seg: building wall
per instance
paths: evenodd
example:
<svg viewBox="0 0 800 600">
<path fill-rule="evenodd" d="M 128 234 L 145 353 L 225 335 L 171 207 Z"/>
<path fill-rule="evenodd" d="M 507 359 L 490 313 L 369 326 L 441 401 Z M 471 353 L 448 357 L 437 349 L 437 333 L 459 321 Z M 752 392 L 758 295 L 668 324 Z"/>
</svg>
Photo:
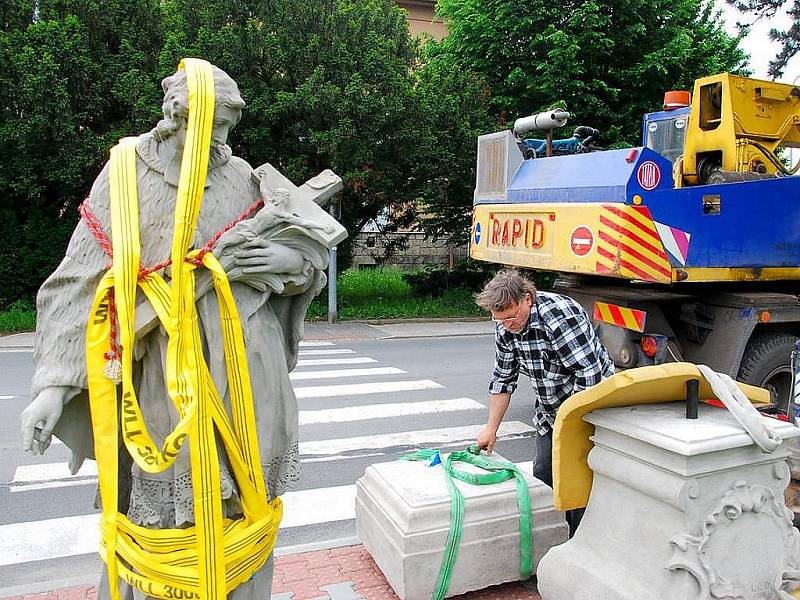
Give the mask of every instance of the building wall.
<svg viewBox="0 0 800 600">
<path fill-rule="evenodd" d="M 452 260 L 457 261 L 466 258 L 468 253 L 467 247 L 453 246 L 443 241 L 426 238 L 423 232 L 410 231 L 385 234 L 378 233 L 364 232 L 357 234 L 353 241 L 353 263 L 354 268 L 383 265 L 410 268 L 434 264 L 444 266 L 448 266 Z M 387 244 L 399 240 L 407 242 L 405 248 L 399 249 L 386 259 L 383 259 Z"/>
<path fill-rule="evenodd" d="M 417 35 L 423 32 L 429 33 L 436 39 L 441 39 L 447 35 L 447 30 L 445 25 L 439 20 L 435 18 L 435 0 L 397 0 L 397 4 L 408 12 L 409 29 L 412 35 Z"/>
</svg>

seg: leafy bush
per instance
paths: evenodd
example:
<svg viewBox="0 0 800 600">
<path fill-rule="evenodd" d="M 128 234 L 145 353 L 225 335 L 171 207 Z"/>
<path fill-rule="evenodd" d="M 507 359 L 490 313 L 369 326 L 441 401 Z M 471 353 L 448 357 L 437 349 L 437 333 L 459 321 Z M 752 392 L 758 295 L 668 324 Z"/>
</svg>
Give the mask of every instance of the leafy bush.
<svg viewBox="0 0 800 600">
<path fill-rule="evenodd" d="M 403 278 L 411 287 L 415 296 L 440 297 L 449 289 L 462 289 L 473 293 L 480 291 L 501 267 L 500 265 L 470 260 L 457 262 L 454 270 L 450 271 L 443 266 L 433 265 L 427 266 L 416 272 L 403 274 Z M 555 273 L 543 272 L 521 269 L 525 273 L 532 279 L 538 289 L 547 290 L 551 288 L 556 277 Z"/>
<path fill-rule="evenodd" d="M 463 289 L 473 292 L 479 291 L 498 269 L 497 265 L 482 263 L 475 261 L 459 261 L 452 272 L 443 266 L 431 265 L 424 267 L 418 271 L 404 274 L 403 278 L 411 287 L 415 296 L 426 297 L 440 297 L 449 289 Z"/>
</svg>

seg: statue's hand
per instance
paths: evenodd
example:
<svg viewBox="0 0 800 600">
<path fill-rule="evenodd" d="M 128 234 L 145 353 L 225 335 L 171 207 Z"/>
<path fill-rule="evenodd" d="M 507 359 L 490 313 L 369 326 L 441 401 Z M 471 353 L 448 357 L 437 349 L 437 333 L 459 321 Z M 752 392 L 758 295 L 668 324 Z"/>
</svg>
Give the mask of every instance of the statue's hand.
<svg viewBox="0 0 800 600">
<path fill-rule="evenodd" d="M 247 276 L 264 273 L 283 274 L 298 274 L 303 270 L 304 260 L 300 252 L 296 250 L 277 243 L 266 241 L 258 237 L 242 244 L 234 255 L 234 268 L 240 268 L 243 275 Z"/>
<path fill-rule="evenodd" d="M 44 388 L 22 412 L 20 419 L 21 432 L 23 441 L 23 450 L 32 452 L 34 454 L 43 454 L 49 446 L 52 438 L 52 432 L 62 413 L 64 404 L 74 392 L 74 388 L 58 386 Z"/>
<path fill-rule="evenodd" d="M 268 287 L 264 280 L 264 274 L 244 274 L 242 268 L 233 266 L 226 266 L 226 272 L 229 282 L 237 282 L 246 284 L 260 292 L 266 292 Z"/>
</svg>

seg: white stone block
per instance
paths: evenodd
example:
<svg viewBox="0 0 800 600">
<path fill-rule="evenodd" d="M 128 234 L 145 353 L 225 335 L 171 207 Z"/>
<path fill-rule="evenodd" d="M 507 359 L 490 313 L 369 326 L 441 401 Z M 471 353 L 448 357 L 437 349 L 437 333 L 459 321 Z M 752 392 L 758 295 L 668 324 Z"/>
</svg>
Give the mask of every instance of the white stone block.
<svg viewBox="0 0 800 600">
<path fill-rule="evenodd" d="M 789 441 L 800 433 L 793 425 L 770 419 L 770 424 L 785 441 L 773 454 L 763 453 L 727 411 L 701 403 L 698 420 L 685 419 L 685 403 L 667 403 L 597 410 L 584 418 L 596 427 L 589 461 L 594 477 L 587 510 L 572 540 L 549 551 L 537 569 L 538 588 L 543 600 L 698 600 L 732 598 L 759 600 L 778 598 L 776 586 L 780 585 L 783 573 L 800 569 L 800 536 L 791 523 L 791 513 L 786 510 L 782 496 L 789 481 Z"/>
<path fill-rule="evenodd" d="M 426 462 L 398 461 L 371 465 L 357 482 L 356 521 L 359 538 L 370 553 L 401 600 L 430 600 L 439 573 L 450 524 L 451 501 L 442 465 L 429 467 Z M 465 508 L 462 538 L 447 597 L 519 579 L 519 512 L 514 479 L 499 484 L 475 486 L 457 480 L 456 484 L 464 495 Z M 568 532 L 563 513 L 552 508 L 552 489 L 526 472 L 531 504 L 534 572 L 541 557 L 553 546 L 567 540 Z M 457 463 L 458 468 L 466 471 L 483 472 L 467 464 Z"/>
</svg>

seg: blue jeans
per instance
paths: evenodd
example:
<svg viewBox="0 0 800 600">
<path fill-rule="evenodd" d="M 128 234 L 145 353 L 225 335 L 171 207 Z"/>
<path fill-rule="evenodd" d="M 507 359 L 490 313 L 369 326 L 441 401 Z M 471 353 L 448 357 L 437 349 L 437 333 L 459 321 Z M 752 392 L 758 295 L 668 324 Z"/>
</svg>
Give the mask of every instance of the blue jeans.
<svg viewBox="0 0 800 600">
<path fill-rule="evenodd" d="M 533 476 L 540 480 L 552 488 L 553 486 L 552 461 L 552 430 L 545 434 L 534 433 Z M 572 537 L 580 522 L 585 511 L 584 507 L 579 509 L 569 510 L 566 513 L 566 520 L 570 529 L 570 537 Z"/>
</svg>

